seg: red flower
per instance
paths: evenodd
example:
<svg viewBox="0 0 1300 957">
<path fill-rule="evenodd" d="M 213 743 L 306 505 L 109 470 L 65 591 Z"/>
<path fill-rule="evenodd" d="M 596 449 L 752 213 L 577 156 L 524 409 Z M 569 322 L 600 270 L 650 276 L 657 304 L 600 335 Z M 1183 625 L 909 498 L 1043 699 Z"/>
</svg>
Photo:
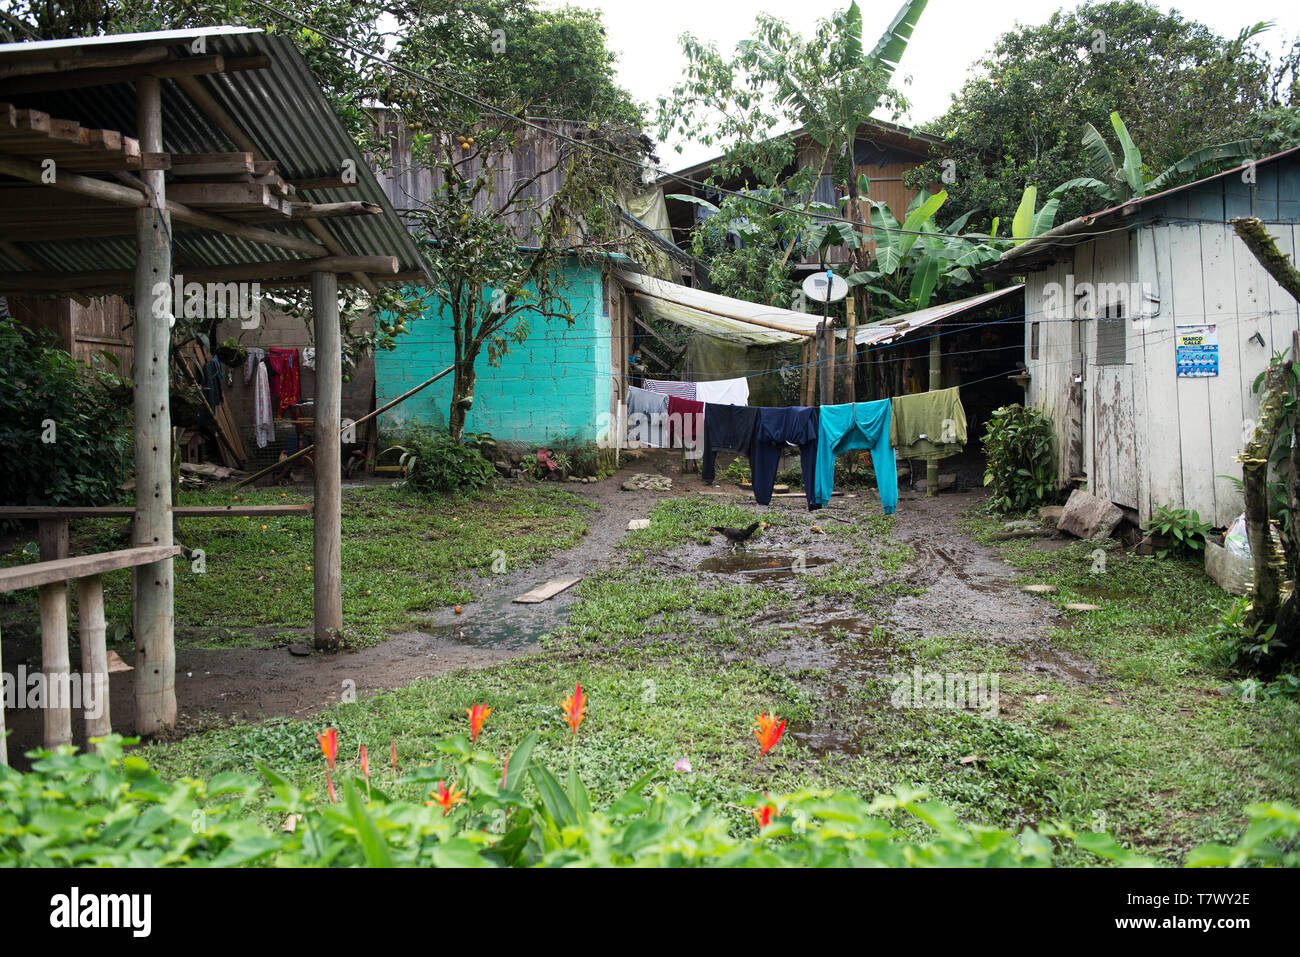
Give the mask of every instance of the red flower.
<svg viewBox="0 0 1300 957">
<path fill-rule="evenodd" d="M 326 759 L 330 769 L 334 769 L 338 748 L 337 730 L 329 728 L 323 734 L 317 733 L 318 741 Z"/>
<path fill-rule="evenodd" d="M 756 719 L 754 734 L 761 747 L 761 754 L 765 755 L 779 743 L 786 725 L 785 721 L 778 718 L 775 714 L 769 715 L 762 713 Z"/>
<path fill-rule="evenodd" d="M 560 705 L 564 713 L 564 718 L 571 728 L 575 736 L 581 723 L 584 719 L 587 706 L 586 699 L 582 691 L 580 683 L 576 683 L 574 695 L 563 700 Z"/>
<path fill-rule="evenodd" d="M 436 803 L 444 809 L 444 816 L 448 815 L 455 804 L 463 802 L 465 793 L 456 789 L 454 783 L 451 789 L 447 788 L 444 781 L 440 780 L 438 784 L 438 791 L 432 802 L 425 802 L 429 804 Z"/>
<path fill-rule="evenodd" d="M 477 703 L 471 708 L 464 709 L 469 717 L 471 732 L 471 741 L 475 742 L 487 717 L 491 714 L 493 709 L 488 707 L 482 703 Z"/>
<path fill-rule="evenodd" d="M 328 794 L 329 793 L 332 803 L 337 803 L 337 799 L 334 786 L 328 768 L 326 772 Z"/>
<path fill-rule="evenodd" d="M 758 823 L 760 830 L 768 826 L 776 810 L 775 806 L 769 803 L 759 807 L 750 811 Z"/>
<path fill-rule="evenodd" d="M 369 774 L 369 764 L 367 751 L 365 745 L 360 745 L 360 762 L 364 777 L 365 777 L 368 782 Z"/>
<path fill-rule="evenodd" d="M 391 744 L 391 752 L 392 768 L 395 774 L 397 771 L 397 755 L 395 743 L 395 739 L 392 739 Z"/>
</svg>

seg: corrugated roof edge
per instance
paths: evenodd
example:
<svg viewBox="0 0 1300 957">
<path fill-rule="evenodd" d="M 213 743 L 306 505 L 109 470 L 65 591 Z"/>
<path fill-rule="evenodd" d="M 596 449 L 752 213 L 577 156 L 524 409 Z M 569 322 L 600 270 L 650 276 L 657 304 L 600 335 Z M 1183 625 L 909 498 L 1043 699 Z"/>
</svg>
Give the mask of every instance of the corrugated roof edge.
<svg viewBox="0 0 1300 957">
<path fill-rule="evenodd" d="M 981 275 L 990 279 L 1015 274 L 1019 271 L 1036 271 L 1049 265 L 1056 257 L 1047 251 L 1051 246 L 1079 245 L 1089 237 L 1079 237 L 1080 232 L 1097 226 L 1124 221 L 1139 211 L 1141 207 L 1187 190 L 1243 172 L 1249 168 L 1265 165 L 1300 152 L 1300 147 L 1293 147 L 1258 160 L 1248 161 L 1215 174 L 1147 196 L 1137 197 L 1123 203 L 1077 218 L 1030 239 L 1004 253 L 999 261 L 986 268 Z M 1059 241 L 1076 236 L 1077 242 L 1066 244 Z"/>
</svg>

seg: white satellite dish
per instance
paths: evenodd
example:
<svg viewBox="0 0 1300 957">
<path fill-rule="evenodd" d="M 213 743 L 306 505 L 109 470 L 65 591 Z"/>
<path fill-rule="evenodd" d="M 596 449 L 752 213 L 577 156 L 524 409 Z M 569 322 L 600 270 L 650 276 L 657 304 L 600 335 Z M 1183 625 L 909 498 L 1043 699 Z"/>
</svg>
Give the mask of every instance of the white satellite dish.
<svg viewBox="0 0 1300 957">
<path fill-rule="evenodd" d="M 834 302 L 844 298 L 848 290 L 847 282 L 841 277 L 824 271 L 811 274 L 804 281 L 802 287 L 805 294 L 809 299 L 819 302 Z"/>
</svg>

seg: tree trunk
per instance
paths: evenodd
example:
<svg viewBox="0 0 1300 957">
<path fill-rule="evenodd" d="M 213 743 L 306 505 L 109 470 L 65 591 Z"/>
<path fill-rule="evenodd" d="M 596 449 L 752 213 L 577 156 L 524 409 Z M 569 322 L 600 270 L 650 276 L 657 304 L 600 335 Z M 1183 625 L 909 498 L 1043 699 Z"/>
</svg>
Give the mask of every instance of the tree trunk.
<svg viewBox="0 0 1300 957">
<path fill-rule="evenodd" d="M 473 403 L 477 375 L 473 357 L 468 357 L 457 362 L 453 381 L 452 398 L 449 413 L 449 434 L 458 442 L 462 442 L 468 413 Z"/>
<path fill-rule="evenodd" d="M 1275 621 L 1279 606 L 1280 581 L 1277 571 L 1267 509 L 1267 458 L 1250 458 L 1243 463 L 1243 487 L 1245 502 L 1245 519 L 1254 572 L 1254 598 L 1251 616 L 1255 622 L 1267 625 Z"/>
</svg>

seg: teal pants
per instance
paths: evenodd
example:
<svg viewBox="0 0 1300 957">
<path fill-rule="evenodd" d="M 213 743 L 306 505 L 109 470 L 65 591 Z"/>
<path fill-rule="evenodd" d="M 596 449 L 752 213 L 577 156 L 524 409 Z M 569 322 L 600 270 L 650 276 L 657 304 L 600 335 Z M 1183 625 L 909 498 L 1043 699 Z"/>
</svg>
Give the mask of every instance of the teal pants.
<svg viewBox="0 0 1300 957">
<path fill-rule="evenodd" d="M 891 403 L 888 399 L 871 402 L 825 406 L 819 409 L 819 437 L 815 483 L 815 501 L 818 506 L 829 504 L 834 484 L 834 469 L 836 456 L 853 450 L 870 449 L 883 511 L 887 514 L 895 513 L 898 497 L 896 459 L 890 440 Z"/>
</svg>

